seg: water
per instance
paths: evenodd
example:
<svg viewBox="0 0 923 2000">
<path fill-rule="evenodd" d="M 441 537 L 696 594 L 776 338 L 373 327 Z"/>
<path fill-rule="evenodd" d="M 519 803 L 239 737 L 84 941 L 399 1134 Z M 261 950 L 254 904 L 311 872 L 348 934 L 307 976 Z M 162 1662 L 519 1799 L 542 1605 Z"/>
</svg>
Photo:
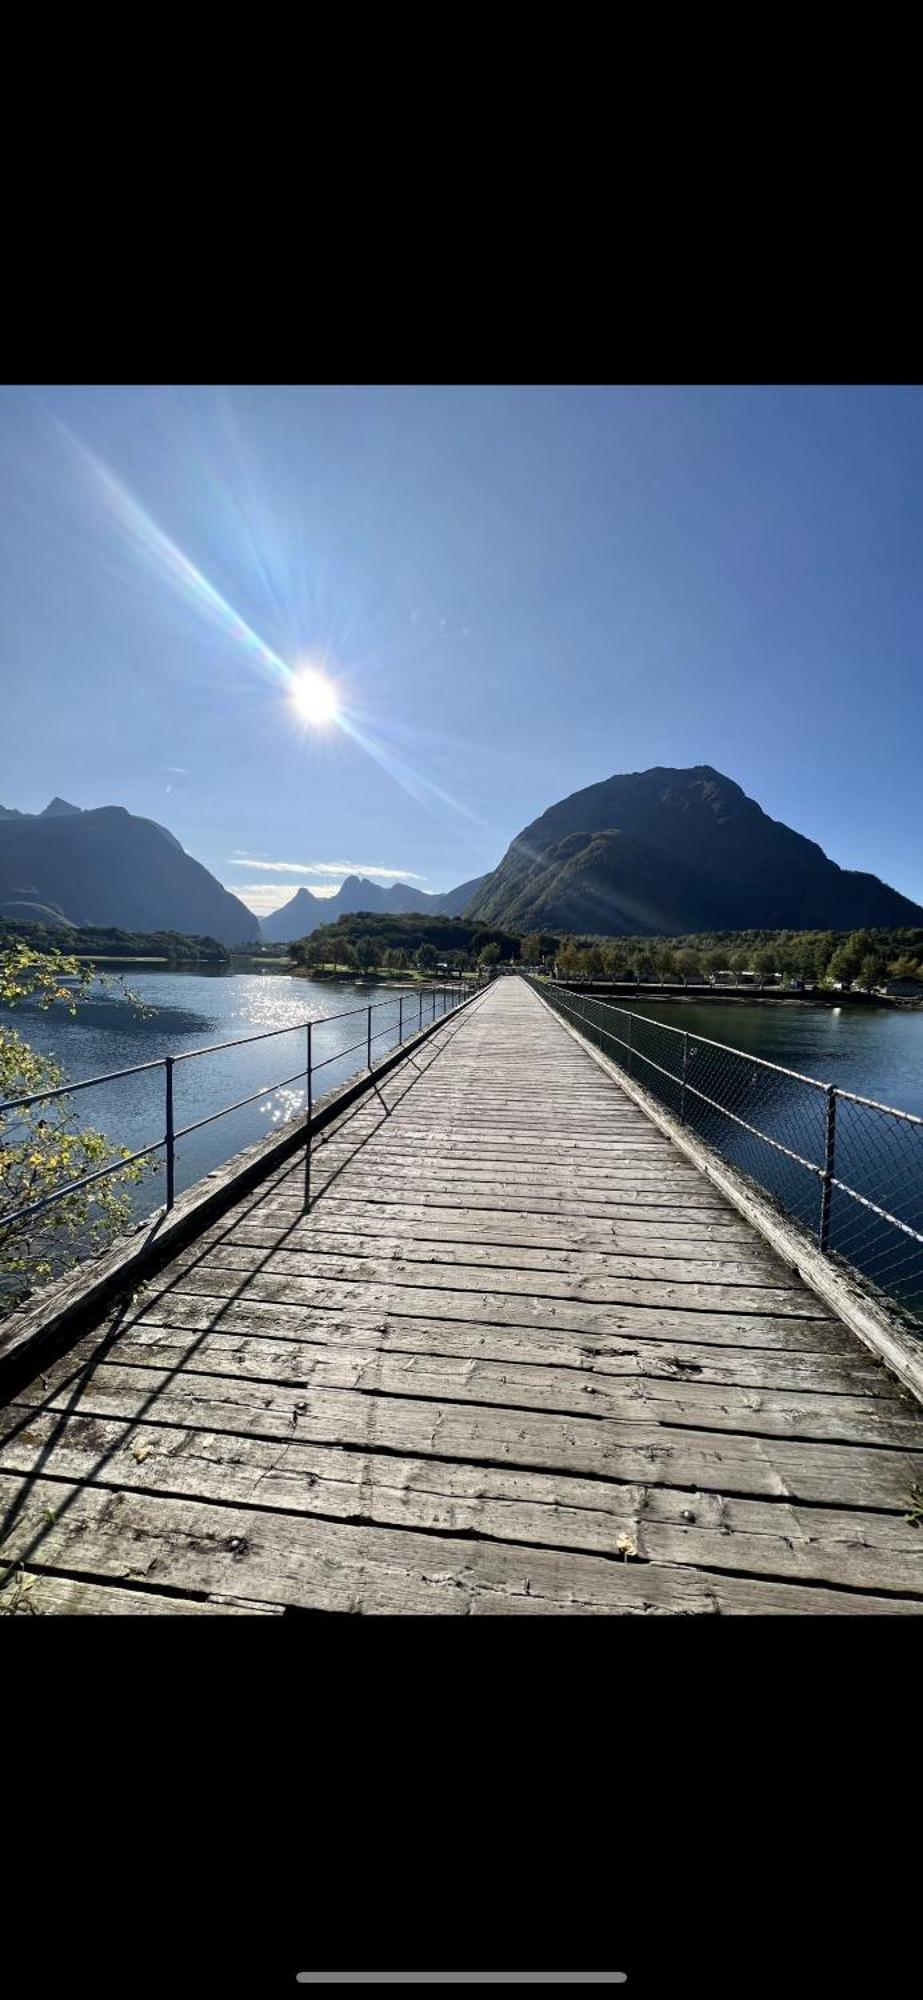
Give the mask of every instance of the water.
<svg viewBox="0 0 923 2000">
<path fill-rule="evenodd" d="M 923 1010 L 845 1008 L 839 1010 L 785 1002 L 727 1004 L 631 1001 L 631 1011 L 751 1053 L 767 1060 L 898 1108 L 923 1115 Z"/>
<path fill-rule="evenodd" d="M 174 1073 L 175 1127 L 177 1131 L 273 1083 L 281 1087 L 176 1142 L 176 1194 L 244 1147 L 266 1136 L 305 1106 L 306 1021 L 322 1023 L 312 1028 L 313 1102 L 366 1065 L 367 1007 L 372 1003 L 373 1062 L 398 1042 L 402 998 L 405 1040 L 419 1027 L 421 987 L 322 982 L 282 974 L 189 972 L 130 968 L 125 979 L 155 1014 L 139 1019 L 119 993 L 95 982 L 73 1018 L 62 1006 L 45 1011 L 27 1002 L 4 1016 L 38 1050 L 55 1058 L 69 1082 L 267 1030 L 288 1029 L 268 1040 L 177 1064 Z M 165 1070 L 161 1068 L 92 1088 L 71 1099 L 83 1125 L 104 1132 L 113 1145 L 137 1150 L 162 1137 L 165 1127 Z M 137 1217 L 151 1212 L 166 1200 L 162 1150 L 157 1174 L 139 1184 L 131 1195 Z M 423 1020 L 432 1017 L 432 989 L 425 989 Z M 441 1010 L 441 988 L 437 988 L 437 1012 Z"/>
</svg>

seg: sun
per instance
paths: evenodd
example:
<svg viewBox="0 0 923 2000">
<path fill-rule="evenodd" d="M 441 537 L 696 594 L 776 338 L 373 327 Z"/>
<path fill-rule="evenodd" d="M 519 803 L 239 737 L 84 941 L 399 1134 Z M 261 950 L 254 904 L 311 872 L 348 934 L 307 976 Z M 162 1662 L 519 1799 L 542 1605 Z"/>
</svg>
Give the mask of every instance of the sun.
<svg viewBox="0 0 923 2000">
<path fill-rule="evenodd" d="M 303 721 L 313 727 L 322 728 L 335 721 L 340 710 L 336 686 L 323 673 L 315 669 L 303 669 L 294 676 L 290 691 L 290 698 L 296 711 Z"/>
</svg>

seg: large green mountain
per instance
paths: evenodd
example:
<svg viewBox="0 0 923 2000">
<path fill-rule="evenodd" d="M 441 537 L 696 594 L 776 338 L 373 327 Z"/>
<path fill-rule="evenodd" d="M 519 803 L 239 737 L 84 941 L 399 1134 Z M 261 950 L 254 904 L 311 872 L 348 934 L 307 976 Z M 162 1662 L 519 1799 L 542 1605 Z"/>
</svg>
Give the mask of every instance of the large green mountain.
<svg viewBox="0 0 923 2000">
<path fill-rule="evenodd" d="M 114 926 L 134 932 L 175 931 L 234 944 L 259 937 L 259 926 L 253 913 L 183 849 L 172 833 L 154 821 L 133 815 L 120 806 L 83 811 L 56 797 L 40 815 L 0 807 L 0 915 L 52 922 L 63 919 L 79 925 Z M 47 913 L 41 918 L 34 914 L 40 905 Z"/>
<path fill-rule="evenodd" d="M 522 931 L 545 929 L 605 934 L 664 935 L 751 928 L 831 929 L 920 924 L 923 909 L 870 874 L 840 869 L 817 844 L 771 818 L 733 781 L 707 765 L 686 769 L 659 768 L 610 778 L 563 799 L 520 833 L 466 906 L 464 916 Z"/>
</svg>

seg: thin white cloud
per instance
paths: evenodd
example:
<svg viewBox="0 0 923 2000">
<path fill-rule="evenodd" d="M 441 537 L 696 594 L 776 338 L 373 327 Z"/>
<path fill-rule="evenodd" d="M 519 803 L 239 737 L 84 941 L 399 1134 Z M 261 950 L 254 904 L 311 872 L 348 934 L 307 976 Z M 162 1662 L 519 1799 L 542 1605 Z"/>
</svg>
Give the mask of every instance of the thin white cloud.
<svg viewBox="0 0 923 2000">
<path fill-rule="evenodd" d="M 344 877 L 351 874 L 358 874 L 367 877 L 383 877 L 426 881 L 426 877 L 412 870 L 378 865 L 341 862 L 335 863 L 297 863 L 279 860 L 268 860 L 261 857 L 235 851 L 230 859 L 233 864 L 251 865 L 274 872 L 313 875 Z"/>
<path fill-rule="evenodd" d="M 267 916 L 291 900 L 291 886 L 277 883 L 231 883 L 222 885 L 242 902 L 258 917 Z M 336 894 L 336 884 L 312 888 L 311 894 L 324 900 Z"/>
</svg>

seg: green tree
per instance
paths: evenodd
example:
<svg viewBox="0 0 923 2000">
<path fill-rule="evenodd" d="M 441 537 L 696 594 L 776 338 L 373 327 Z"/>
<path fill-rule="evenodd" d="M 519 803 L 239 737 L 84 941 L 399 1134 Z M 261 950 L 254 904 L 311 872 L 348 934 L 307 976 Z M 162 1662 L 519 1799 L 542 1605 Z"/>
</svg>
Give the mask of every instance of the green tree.
<svg viewBox="0 0 923 2000">
<path fill-rule="evenodd" d="M 478 955 L 478 965 L 484 969 L 488 969 L 496 964 L 500 956 L 500 946 L 495 942 L 490 942 L 481 949 Z"/>
<path fill-rule="evenodd" d="M 367 972 L 374 969 L 378 961 L 378 948 L 373 938 L 363 936 L 358 939 L 354 947 L 356 963 L 360 969 Z"/>
<path fill-rule="evenodd" d="M 532 965 L 540 963 L 543 955 L 541 934 L 537 933 L 530 933 L 523 940 L 521 950 L 521 959 L 525 964 Z"/>
<path fill-rule="evenodd" d="M 47 1210 L 0 1225 L 0 1312 L 12 1309 L 41 1284 L 103 1246 L 129 1222 L 132 1211 L 128 1188 L 158 1168 L 155 1159 L 124 1166 L 86 1188 L 64 1196 Z M 130 1148 L 112 1146 L 103 1133 L 79 1127 L 74 1099 L 66 1095 L 0 1113 L 0 1214 L 26 1208 L 113 1160 L 127 1159 Z M 60 1004 L 74 1015 L 95 972 L 93 967 L 57 950 L 38 952 L 18 939 L 0 946 L 0 1004 L 11 1009 L 24 999 L 37 998 L 43 1009 Z M 60 1065 L 36 1052 L 15 1030 L 0 1019 L 0 1103 L 27 1097 L 39 1091 L 60 1089 L 66 1081 Z M 126 991 L 126 998 L 142 1013 L 137 996 Z"/>
<path fill-rule="evenodd" d="M 606 975 L 613 980 L 624 980 L 628 971 L 628 954 L 622 942 L 608 943 L 602 948 L 602 952 Z"/>
<path fill-rule="evenodd" d="M 857 977 L 865 954 L 862 948 L 850 937 L 834 951 L 827 968 L 827 975 L 829 979 L 846 987 L 850 986 Z"/>
<path fill-rule="evenodd" d="M 757 949 L 753 956 L 753 967 L 762 982 L 771 978 L 779 969 L 778 959 L 779 954 L 772 946 L 762 946 Z"/>
<path fill-rule="evenodd" d="M 869 953 L 863 960 L 858 973 L 858 982 L 861 988 L 867 992 L 871 992 L 875 987 L 882 983 L 886 975 L 885 961 L 877 953 Z"/>
<path fill-rule="evenodd" d="M 432 971 L 437 963 L 437 952 L 431 944 L 421 944 L 414 953 L 413 961 L 416 968 L 422 971 Z"/>
</svg>

